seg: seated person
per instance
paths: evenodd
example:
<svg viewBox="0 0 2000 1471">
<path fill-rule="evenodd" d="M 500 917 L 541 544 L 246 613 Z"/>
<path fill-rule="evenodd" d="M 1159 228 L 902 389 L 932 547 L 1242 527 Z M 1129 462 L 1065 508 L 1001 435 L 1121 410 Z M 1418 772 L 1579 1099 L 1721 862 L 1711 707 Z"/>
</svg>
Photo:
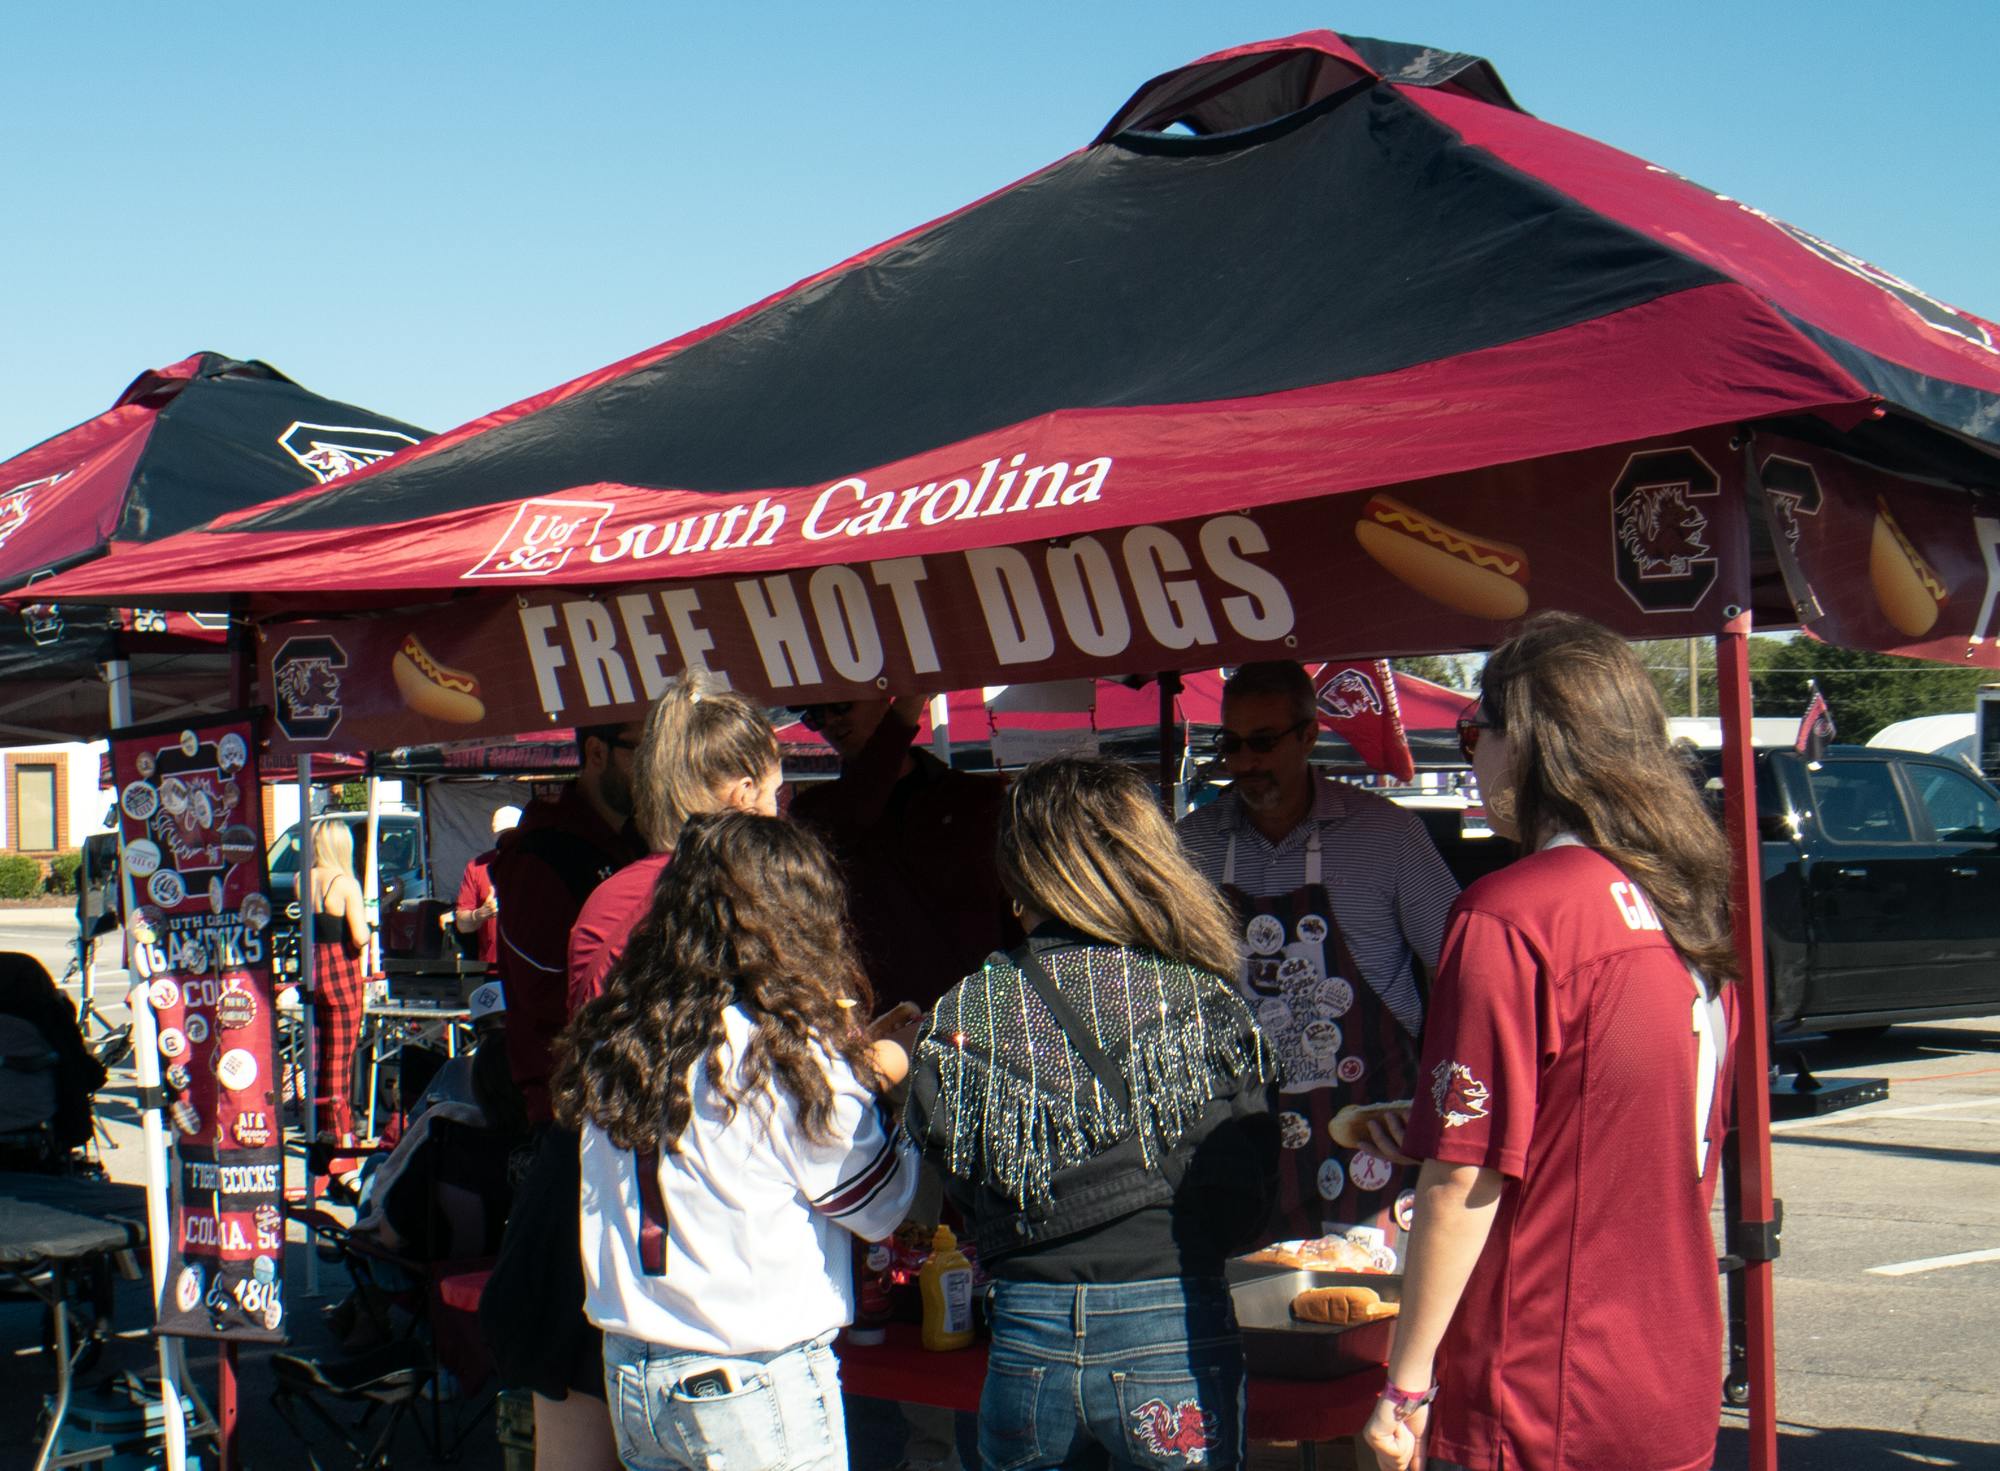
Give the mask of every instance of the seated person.
<svg viewBox="0 0 2000 1471">
<path fill-rule="evenodd" d="M 401 1257 L 428 1262 L 476 1258 L 496 1254 L 512 1195 L 507 1159 L 528 1135 L 525 1112 L 506 1063 L 503 1011 L 499 1023 L 485 1023 L 471 1061 L 471 1103 L 433 1096 L 366 1183 L 353 1233 Z"/>
<path fill-rule="evenodd" d="M 352 1242 L 365 1253 L 374 1248 L 413 1263 L 461 1261 L 497 1255 L 516 1184 L 509 1157 L 530 1137 L 525 1107 L 507 1061 L 504 1001 L 490 1007 L 475 1024 L 479 1041 L 470 1056 L 470 1102 L 428 1091 L 390 1154 L 374 1158 L 363 1172 Z M 417 1279 L 397 1262 L 356 1260 L 354 1291 L 327 1311 L 328 1321 L 345 1350 L 364 1350 L 392 1333 L 391 1297 L 417 1285 Z M 498 983 L 489 983 L 479 991 L 498 993 Z"/>
<path fill-rule="evenodd" d="M 92 1095 L 105 1084 L 107 1072 L 85 1045 L 74 1002 L 59 989 L 41 962 L 29 954 L 0 952 L 0 1014 L 19 1018 L 33 1028 L 54 1055 L 55 1105 L 49 1120 L 53 1148 L 60 1156 L 90 1142 L 93 1128 Z"/>
</svg>

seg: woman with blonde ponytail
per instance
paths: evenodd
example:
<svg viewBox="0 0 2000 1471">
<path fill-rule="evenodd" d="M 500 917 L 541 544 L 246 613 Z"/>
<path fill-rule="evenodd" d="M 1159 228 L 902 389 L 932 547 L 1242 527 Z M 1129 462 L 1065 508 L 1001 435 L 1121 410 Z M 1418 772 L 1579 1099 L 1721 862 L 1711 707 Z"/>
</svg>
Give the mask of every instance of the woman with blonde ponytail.
<svg viewBox="0 0 2000 1471">
<path fill-rule="evenodd" d="M 1520 1466 L 1525 1471 L 1696 1471 L 1713 1463 L 1723 1353 L 1709 1214 L 1719 1163 L 1733 1007 L 1726 1004 L 1736 969 L 1728 912 L 1730 852 L 1672 745 L 1652 681 L 1627 644 L 1606 628 L 1556 611 L 1530 619 L 1492 654 L 1459 734 L 1496 832 L 1520 843 L 1527 856 L 1465 890 L 1452 913 L 1431 1001 L 1405 1152 L 1422 1161 L 1389 1381 L 1363 1435 L 1383 1468 Z"/>
<path fill-rule="evenodd" d="M 692 670 L 673 681 L 651 709 L 633 757 L 634 818 L 652 853 L 601 883 L 584 905 L 569 936 L 569 1015 L 603 991 L 603 982 L 622 953 L 631 932 L 646 911 L 661 874 L 671 862 L 682 827 L 692 815 L 731 810 L 775 815 L 782 774 L 777 736 L 761 708 L 737 694 L 715 688 L 711 678 Z"/>
<path fill-rule="evenodd" d="M 1177 1453 L 1186 1465 L 1238 1466 L 1244 1458 L 1243 1359 L 1223 1261 L 1256 1242 L 1276 1196 L 1279 1134 L 1271 1109 L 1278 1063 L 1231 979 L 1238 965 L 1234 918 L 1219 893 L 1190 865 L 1143 777 L 1112 762 L 1058 758 L 1030 766 L 1010 788 L 1001 815 L 996 866 L 1030 939 L 958 984 L 942 998 L 918 1034 L 905 1128 L 943 1175 L 995 1285 L 991 1363 L 978 1419 L 981 1460 L 989 1466 L 1154 1465 Z"/>
</svg>

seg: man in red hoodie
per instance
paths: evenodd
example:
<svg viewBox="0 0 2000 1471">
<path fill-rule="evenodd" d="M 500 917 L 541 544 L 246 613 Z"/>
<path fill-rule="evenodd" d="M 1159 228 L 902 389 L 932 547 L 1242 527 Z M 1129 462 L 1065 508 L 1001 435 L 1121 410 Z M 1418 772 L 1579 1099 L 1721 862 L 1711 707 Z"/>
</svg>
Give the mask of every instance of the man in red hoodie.
<svg viewBox="0 0 2000 1471">
<path fill-rule="evenodd" d="M 511 1069 L 532 1123 L 539 1126 L 552 1119 L 547 1089 L 553 1040 L 567 1022 L 567 949 L 570 931 L 585 900 L 602 880 L 646 854 L 645 844 L 633 826 L 631 758 L 641 727 L 635 723 L 577 729 L 579 772 L 554 801 L 531 802 L 513 831 L 503 836 L 489 870 L 497 907 L 497 968 L 505 988 L 509 1017 L 507 1040 Z"/>
</svg>

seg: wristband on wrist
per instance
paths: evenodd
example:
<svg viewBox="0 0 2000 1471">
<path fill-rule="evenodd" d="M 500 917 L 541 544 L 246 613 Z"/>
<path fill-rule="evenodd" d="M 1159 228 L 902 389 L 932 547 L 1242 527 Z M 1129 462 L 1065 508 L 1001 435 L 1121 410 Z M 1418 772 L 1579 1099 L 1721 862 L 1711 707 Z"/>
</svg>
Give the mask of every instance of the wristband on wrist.
<svg viewBox="0 0 2000 1471">
<path fill-rule="evenodd" d="M 1432 1403 L 1437 1393 L 1437 1385 L 1434 1383 L 1424 1391 L 1418 1392 L 1403 1389 L 1391 1382 L 1385 1382 L 1380 1398 L 1390 1404 L 1398 1421 L 1407 1421 L 1418 1411 Z"/>
</svg>

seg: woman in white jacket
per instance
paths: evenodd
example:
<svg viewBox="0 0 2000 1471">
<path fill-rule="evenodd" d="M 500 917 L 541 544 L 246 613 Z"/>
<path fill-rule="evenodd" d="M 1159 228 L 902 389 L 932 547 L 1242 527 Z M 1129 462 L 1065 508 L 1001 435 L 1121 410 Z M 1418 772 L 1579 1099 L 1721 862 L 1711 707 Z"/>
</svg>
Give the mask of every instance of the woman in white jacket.
<svg viewBox="0 0 2000 1471">
<path fill-rule="evenodd" d="M 778 819 L 734 812 L 693 818 L 603 996 L 582 1009 L 565 1035 L 553 1088 L 559 1119 L 581 1127 L 581 1231 L 587 1314 L 605 1333 L 606 1389 L 622 1461 L 637 1471 L 727 1464 L 734 1471 L 763 1467 L 844 1468 L 848 1462 L 833 1337 L 853 1317 L 850 1234 L 873 1241 L 901 1222 L 916 1186 L 915 1157 L 877 1100 L 908 1068 L 901 1047 L 869 1037 L 870 991 L 846 935 L 844 890 L 827 850 L 808 832 Z"/>
</svg>

